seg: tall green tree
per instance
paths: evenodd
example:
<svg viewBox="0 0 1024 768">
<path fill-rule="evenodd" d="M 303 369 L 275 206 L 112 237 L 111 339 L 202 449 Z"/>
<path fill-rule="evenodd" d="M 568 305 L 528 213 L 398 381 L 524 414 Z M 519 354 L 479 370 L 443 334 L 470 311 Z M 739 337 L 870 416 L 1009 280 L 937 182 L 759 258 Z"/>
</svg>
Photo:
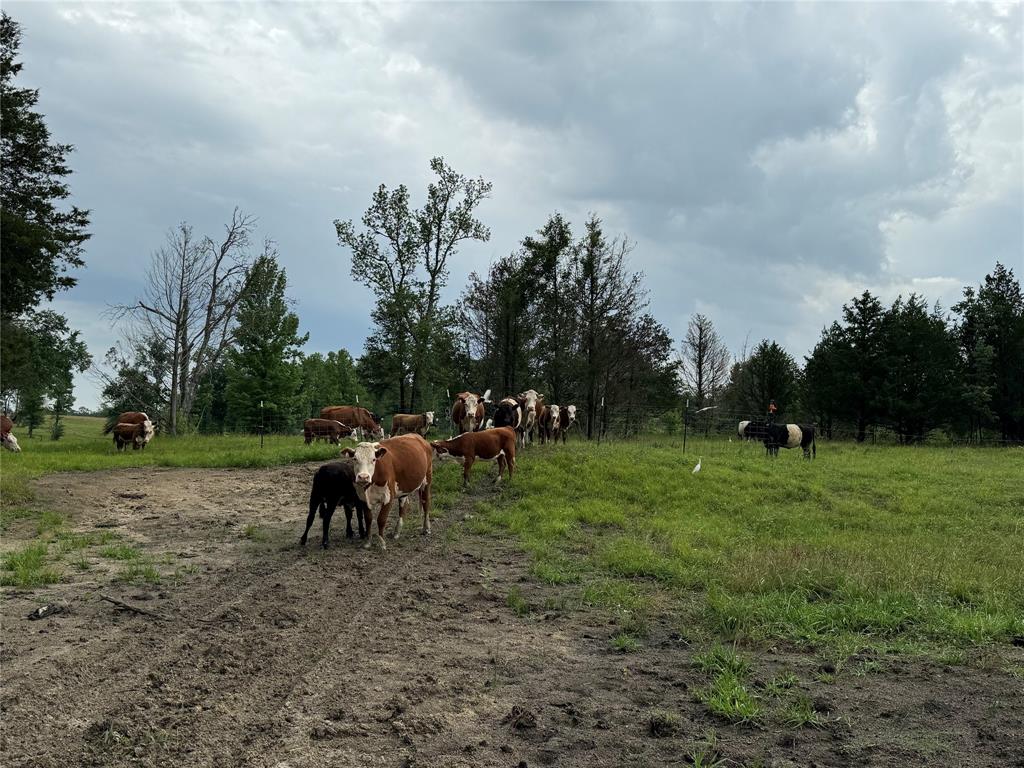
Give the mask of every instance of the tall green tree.
<svg viewBox="0 0 1024 768">
<path fill-rule="evenodd" d="M 39 90 L 15 86 L 14 80 L 22 70 L 22 64 L 16 60 L 21 42 L 21 27 L 5 12 L 0 12 L 0 122 L 2 129 L 0 148 L 0 246 L 4 257 L 0 263 L 0 281 L 5 286 L 1 296 L 3 317 L 11 318 L 33 309 L 45 298 L 52 299 L 57 292 L 71 288 L 76 281 L 67 270 L 83 266 L 83 244 L 88 238 L 88 211 L 63 204 L 72 195 L 66 179 L 71 173 L 67 160 L 74 146 L 53 141 L 43 115 L 36 110 Z"/>
<path fill-rule="evenodd" d="M 399 396 L 399 408 L 414 411 L 422 407 L 424 390 L 442 382 L 431 381 L 431 361 L 438 335 L 442 333 L 446 322 L 453 322 L 455 315 L 443 309 L 440 296 L 448 281 L 450 260 L 465 241 L 488 241 L 490 232 L 474 214 L 481 202 L 490 196 L 492 183 L 458 174 L 441 157 L 435 157 L 430 164 L 436 178 L 428 187 L 426 203 L 420 209 L 411 208 L 408 190 L 403 184 L 391 192 L 381 184 L 362 218 L 363 228 L 359 231 L 352 221 L 335 220 L 338 243 L 352 252 L 352 277 L 370 288 L 378 299 L 371 316 L 376 328 L 367 343 L 367 353 L 376 371 L 391 376 Z"/>
<path fill-rule="evenodd" d="M 39 91 L 15 85 L 23 66 L 17 59 L 22 37 L 21 27 L 5 12 L 0 12 L 0 237 L 0 369 L 3 373 L 2 398 L 21 412 L 19 419 L 33 427 L 41 420 L 40 411 L 47 396 L 60 411 L 72 407 L 72 374 L 86 369 L 91 361 L 77 333 L 70 330 L 64 317 L 52 311 L 37 311 L 40 303 L 73 286 L 76 281 L 68 270 L 83 266 L 83 244 L 88 238 L 88 212 L 66 202 L 72 193 L 66 179 L 71 173 L 67 160 L 74 146 L 53 141 L 43 115 L 37 111 Z"/>
<path fill-rule="evenodd" d="M 879 394 L 881 421 L 896 433 L 903 443 L 921 442 L 930 430 L 949 423 L 952 411 L 961 401 L 961 391 L 957 383 L 958 357 L 955 341 L 940 310 L 929 311 L 924 299 L 913 294 L 905 300 L 900 296 L 886 312 L 883 322 L 883 377 Z"/>
<path fill-rule="evenodd" d="M 985 277 L 984 284 L 977 289 L 965 286 L 963 299 L 952 308 L 960 315 L 956 330 L 967 381 L 971 388 L 969 406 L 972 410 L 971 418 L 978 427 L 990 425 L 999 431 L 1003 439 L 1024 440 L 1024 296 L 1012 270 L 997 262 L 994 271 Z"/>
<path fill-rule="evenodd" d="M 594 214 L 585 223 L 585 232 L 575 249 L 569 271 L 569 280 L 572 304 L 576 309 L 576 325 L 579 335 L 579 394 L 583 398 L 588 439 L 596 434 L 602 398 L 608 408 L 607 395 L 615 356 L 618 352 L 615 346 L 646 305 L 646 293 L 642 285 L 642 275 L 628 271 L 627 257 L 633 246 L 624 238 L 608 239 L 603 231 L 601 220 Z"/>
<path fill-rule="evenodd" d="M 325 354 L 315 353 L 303 357 L 301 364 L 300 409 L 304 417 L 318 417 L 322 407 L 333 405 L 352 405 L 358 403 L 368 406 L 367 393 L 357 373 L 356 365 L 351 356 L 346 350 L 342 349 Z"/>
<path fill-rule="evenodd" d="M 225 393 L 228 423 L 234 427 L 249 428 L 260 424 L 260 402 L 263 403 L 262 416 L 268 429 L 281 430 L 293 425 L 298 415 L 298 399 L 301 377 L 299 362 L 302 347 L 308 339 L 308 334 L 298 335 L 299 317 L 288 308 L 286 271 L 278 264 L 276 252 L 268 249 L 254 262 L 246 277 L 246 286 L 237 309 L 237 328 L 234 335 L 235 343 L 228 351 L 225 368 Z"/>
<path fill-rule="evenodd" d="M 881 302 L 868 291 L 843 306 L 842 353 L 836 362 L 845 373 L 844 381 L 846 385 L 840 394 L 839 412 L 855 424 L 857 442 L 866 440 L 867 428 L 879 420 L 881 407 L 882 385 L 886 372 L 884 365 L 884 328 L 885 310 Z"/>
<path fill-rule="evenodd" d="M 753 415 L 765 414 L 770 401 L 775 400 L 778 409 L 777 419 L 795 418 L 799 410 L 798 397 L 799 369 L 793 357 L 775 341 L 762 340 L 747 359 L 736 370 L 740 410 Z"/>
</svg>

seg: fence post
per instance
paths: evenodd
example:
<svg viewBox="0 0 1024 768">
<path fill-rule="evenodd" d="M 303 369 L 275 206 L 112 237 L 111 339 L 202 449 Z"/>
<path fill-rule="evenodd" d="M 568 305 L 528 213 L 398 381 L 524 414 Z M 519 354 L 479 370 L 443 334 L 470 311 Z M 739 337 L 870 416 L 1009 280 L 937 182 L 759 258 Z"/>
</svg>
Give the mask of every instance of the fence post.
<svg viewBox="0 0 1024 768">
<path fill-rule="evenodd" d="M 685 454 L 686 450 L 687 430 L 687 413 L 688 409 L 689 399 L 687 398 L 684 405 L 683 414 L 683 453 Z"/>
<path fill-rule="evenodd" d="M 264 404 L 262 399 L 260 402 L 261 425 L 260 428 L 260 444 L 262 450 L 264 446 L 264 434 L 265 430 L 264 415 Z"/>
</svg>

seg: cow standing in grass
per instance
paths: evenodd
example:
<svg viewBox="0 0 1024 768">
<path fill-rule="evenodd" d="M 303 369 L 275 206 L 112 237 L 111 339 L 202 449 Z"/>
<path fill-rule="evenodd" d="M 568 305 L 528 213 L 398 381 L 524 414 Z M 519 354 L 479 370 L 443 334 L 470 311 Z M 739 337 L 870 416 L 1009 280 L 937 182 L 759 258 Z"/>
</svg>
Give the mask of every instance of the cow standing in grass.
<svg viewBox="0 0 1024 768">
<path fill-rule="evenodd" d="M 511 481 L 515 466 L 516 442 L 516 433 L 511 427 L 500 427 L 477 432 L 465 433 L 448 440 L 430 442 L 436 458 L 443 461 L 455 461 L 463 465 L 463 486 L 467 485 L 472 465 L 478 460 L 492 461 L 497 459 L 498 471 L 496 482 L 500 482 L 506 467 Z"/>
<path fill-rule="evenodd" d="M 361 442 L 353 449 L 343 449 L 342 455 L 355 459 L 356 485 L 367 505 L 367 540 L 364 547 L 369 549 L 374 539 L 374 519 L 376 523 L 376 534 L 382 549 L 386 549 L 383 536 L 392 504 L 397 500 L 400 506 L 393 539 L 399 539 L 407 504 L 418 496 L 423 516 L 422 534 L 430 534 L 429 512 L 432 477 L 432 448 L 420 435 L 408 434 L 373 443 Z"/>
<path fill-rule="evenodd" d="M 780 447 L 790 449 L 798 447 L 802 448 L 804 457 L 809 459 L 816 457 L 815 432 L 814 426 L 810 426 L 791 424 L 778 425 L 774 424 L 765 425 L 765 431 L 764 444 L 768 455 L 777 456 Z"/>
<path fill-rule="evenodd" d="M 135 447 L 144 449 L 146 445 L 153 437 L 155 433 L 154 427 L 146 412 L 122 412 L 116 419 L 112 418 L 107 421 L 103 430 L 103 434 L 108 434 L 112 432 L 121 425 L 140 425 L 143 429 L 143 438 L 141 444 Z M 122 430 L 122 433 L 127 434 L 127 430 Z M 117 439 L 115 435 L 115 444 L 117 444 Z"/>
<path fill-rule="evenodd" d="M 392 423 L 390 436 L 394 437 L 402 434 L 413 433 L 425 436 L 433 424 L 434 420 L 434 411 L 430 411 L 420 414 L 394 414 L 392 418 Z"/>
<path fill-rule="evenodd" d="M 334 420 L 352 428 L 357 436 L 361 439 L 366 433 L 378 438 L 383 438 L 384 431 L 378 419 L 368 409 L 358 406 L 328 406 L 321 409 L 320 417 L 323 419 Z"/>
<path fill-rule="evenodd" d="M 511 397 L 507 397 L 500 401 L 495 410 L 493 421 L 493 427 L 511 427 L 516 434 L 519 445 L 525 447 L 525 413 L 526 405 L 525 400 Z"/>
<path fill-rule="evenodd" d="M 740 439 L 745 440 L 764 440 L 767 435 L 768 422 L 763 420 L 745 420 L 739 422 L 737 432 Z"/>
<path fill-rule="evenodd" d="M 555 441 L 561 435 L 563 445 L 567 440 L 568 431 L 576 424 L 576 417 L 577 407 L 574 405 L 569 405 L 559 408 L 559 419 Z"/>
<path fill-rule="evenodd" d="M 352 434 L 354 430 L 338 421 L 327 419 L 306 419 L 303 423 L 304 442 L 308 445 L 315 440 L 326 440 L 332 444 L 339 444 L 341 439 Z"/>
<path fill-rule="evenodd" d="M 137 450 L 144 449 L 146 442 L 146 428 L 144 424 L 120 423 L 114 426 L 112 430 L 114 444 L 118 452 L 125 450 L 130 443 L 133 450 Z"/>
<path fill-rule="evenodd" d="M 305 530 L 300 539 L 300 545 L 305 546 L 309 532 L 319 511 L 322 523 L 321 547 L 326 549 L 329 545 L 329 532 L 331 519 L 339 503 L 343 505 L 346 516 L 346 538 L 353 538 L 352 515 L 355 510 L 360 538 L 366 538 L 366 532 L 364 524 L 369 510 L 357 490 L 355 482 L 355 463 L 350 459 L 321 466 L 314 475 Z"/>
</svg>

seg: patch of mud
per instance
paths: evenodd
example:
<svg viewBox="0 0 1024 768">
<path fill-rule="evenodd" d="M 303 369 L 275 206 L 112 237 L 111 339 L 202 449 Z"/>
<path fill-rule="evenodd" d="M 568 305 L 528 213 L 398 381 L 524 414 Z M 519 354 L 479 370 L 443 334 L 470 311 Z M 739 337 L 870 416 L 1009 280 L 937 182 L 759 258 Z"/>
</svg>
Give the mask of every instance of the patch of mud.
<svg viewBox="0 0 1024 768">
<path fill-rule="evenodd" d="M 0 762 L 6 766 L 504 766 L 685 766 L 712 727 L 718 736 L 713 751 L 733 765 L 798 766 L 1024 765 L 1024 698 L 1021 681 L 1004 673 L 885 658 L 881 670 L 867 675 L 836 674 L 834 684 L 815 682 L 819 661 L 808 655 L 747 651 L 760 675 L 789 670 L 823 716 L 821 727 L 732 726 L 715 719 L 696 701 L 695 691 L 707 681 L 692 665 L 692 652 L 659 629 L 639 653 L 620 656 L 608 647 L 614 628 L 588 611 L 536 611 L 521 619 L 505 603 L 513 586 L 533 605 L 556 604 L 565 595 L 527 580 L 525 559 L 508 543 L 458 532 L 457 508 L 424 539 L 409 525 L 387 551 L 364 552 L 335 521 L 335 549 L 320 552 L 318 523 L 305 550 L 297 547 L 314 464 L 265 470 L 133 470 L 45 477 L 39 496 L 67 516 L 75 531 L 111 530 L 162 562 L 191 564 L 184 576 L 151 587 L 128 586 L 93 570 L 32 593 L 4 590 Z M 36 621 L 25 618 L 40 603 L 66 602 L 70 610 Z M 128 613 L 98 597 L 101 592 L 160 616 Z M 672 727 L 652 727 L 657 711 Z"/>
</svg>

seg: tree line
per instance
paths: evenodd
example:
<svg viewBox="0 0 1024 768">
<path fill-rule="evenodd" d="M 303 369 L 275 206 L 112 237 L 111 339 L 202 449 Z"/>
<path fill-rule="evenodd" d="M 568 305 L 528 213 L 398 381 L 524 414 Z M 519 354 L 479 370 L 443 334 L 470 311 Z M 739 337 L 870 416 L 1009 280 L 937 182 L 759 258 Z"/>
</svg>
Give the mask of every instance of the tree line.
<svg viewBox="0 0 1024 768">
<path fill-rule="evenodd" d="M 727 418 L 760 416 L 774 399 L 780 420 L 815 422 L 825 437 L 850 433 L 859 441 L 879 427 L 912 444 L 937 430 L 974 439 L 1024 440 L 1024 299 L 1013 271 L 998 263 L 979 287 L 968 287 L 949 313 L 914 294 L 885 305 L 868 291 L 850 301 L 801 362 L 770 338 L 732 355 L 709 317 L 696 313 L 678 344 L 650 312 L 643 274 L 630 266 L 635 245 L 625 236 L 609 234 L 595 213 L 576 227 L 557 211 L 484 272 L 471 272 L 457 295 L 450 286 L 453 263 L 463 245 L 491 238 L 480 212 L 493 191 L 490 181 L 463 175 L 438 156 L 429 163 L 433 176 L 419 205 L 406 185 L 377 188 L 360 222 L 333 221 L 341 254 L 350 258 L 352 277 L 372 291 L 371 331 L 357 360 L 345 350 L 309 354 L 275 242 L 257 237 L 255 218 L 236 209 L 219 234 L 199 234 L 187 222 L 176 225 L 152 255 L 143 291 L 133 301 L 108 309 L 123 338 L 97 367 L 107 411 L 146 410 L 164 432 L 295 429 L 324 405 L 360 402 L 380 414 L 444 409 L 456 391 L 491 389 L 496 398 L 533 387 L 553 403 L 576 403 L 587 438 L 612 429 L 624 435 L 654 429 L 677 431 L 683 414 L 715 409 Z M 76 284 L 70 270 L 82 267 L 90 212 L 67 205 L 70 145 L 53 142 L 36 106 L 39 92 L 15 86 L 20 29 L 5 13 L 0 21 L 0 108 L 2 112 L 2 297 L 0 353 L 3 404 L 30 430 L 41 422 L 44 405 L 54 413 L 52 437 L 61 437 L 60 415 L 72 409 L 72 376 L 92 363 L 78 332 L 42 303 Z"/>
</svg>

